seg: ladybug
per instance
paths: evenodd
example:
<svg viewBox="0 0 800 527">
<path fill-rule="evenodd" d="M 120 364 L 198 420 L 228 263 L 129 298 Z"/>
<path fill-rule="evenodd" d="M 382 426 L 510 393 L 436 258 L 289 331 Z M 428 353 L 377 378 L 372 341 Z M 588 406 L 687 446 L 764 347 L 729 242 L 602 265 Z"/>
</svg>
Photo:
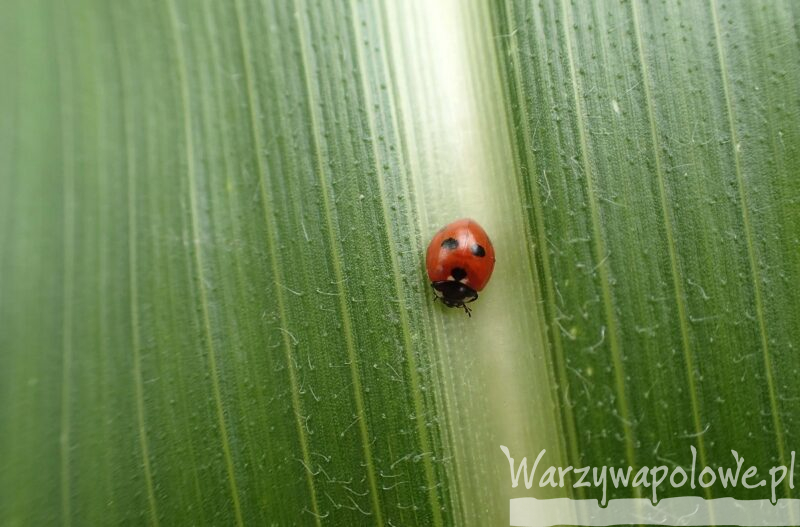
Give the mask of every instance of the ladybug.
<svg viewBox="0 0 800 527">
<path fill-rule="evenodd" d="M 495 263 L 495 254 L 491 241 L 482 227 L 472 219 L 467 218 L 457 220 L 447 225 L 435 234 L 427 249 L 426 260 L 426 269 L 436 296 L 446 307 L 463 308 L 471 318 L 471 310 L 465 305 L 478 299 L 478 291 L 482 290 L 490 279 Z"/>
</svg>

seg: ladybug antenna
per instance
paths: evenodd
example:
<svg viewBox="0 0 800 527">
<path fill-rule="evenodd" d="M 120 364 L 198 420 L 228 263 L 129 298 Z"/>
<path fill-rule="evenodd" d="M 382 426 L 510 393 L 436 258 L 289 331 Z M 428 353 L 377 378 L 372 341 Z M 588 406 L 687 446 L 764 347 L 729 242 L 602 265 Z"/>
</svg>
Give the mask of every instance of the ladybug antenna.
<svg viewBox="0 0 800 527">
<path fill-rule="evenodd" d="M 464 309 L 467 315 L 471 318 L 471 310 L 466 304 L 462 304 L 462 306 Z"/>
</svg>

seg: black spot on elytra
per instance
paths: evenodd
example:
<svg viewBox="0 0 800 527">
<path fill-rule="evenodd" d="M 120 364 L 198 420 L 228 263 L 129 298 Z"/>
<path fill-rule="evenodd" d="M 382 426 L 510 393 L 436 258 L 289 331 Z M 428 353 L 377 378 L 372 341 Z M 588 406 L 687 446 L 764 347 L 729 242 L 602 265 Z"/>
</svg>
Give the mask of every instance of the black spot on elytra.
<svg viewBox="0 0 800 527">
<path fill-rule="evenodd" d="M 446 239 L 441 243 L 441 247 L 451 250 L 456 249 L 458 246 L 458 241 L 451 237 Z"/>
<path fill-rule="evenodd" d="M 475 243 L 470 248 L 473 255 L 480 257 L 484 257 L 485 255 L 485 251 L 484 247 L 476 243 Z"/>
<path fill-rule="evenodd" d="M 454 280 L 459 281 L 466 277 L 467 275 L 466 271 L 462 268 L 458 267 L 456 267 L 451 270 L 451 276 L 452 276 Z"/>
</svg>

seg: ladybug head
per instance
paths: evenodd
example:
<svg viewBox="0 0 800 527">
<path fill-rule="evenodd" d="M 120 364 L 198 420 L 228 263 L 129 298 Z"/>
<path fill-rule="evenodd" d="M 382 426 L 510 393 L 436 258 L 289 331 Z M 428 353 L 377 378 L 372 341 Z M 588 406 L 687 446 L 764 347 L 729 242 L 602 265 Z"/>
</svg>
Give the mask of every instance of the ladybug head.
<svg viewBox="0 0 800 527">
<path fill-rule="evenodd" d="M 437 298 L 441 299 L 442 303 L 449 307 L 464 308 L 468 315 L 470 315 L 470 309 L 464 304 L 475 301 L 478 297 L 478 293 L 472 288 L 456 280 L 433 281 L 431 285 L 436 294 Z"/>
</svg>

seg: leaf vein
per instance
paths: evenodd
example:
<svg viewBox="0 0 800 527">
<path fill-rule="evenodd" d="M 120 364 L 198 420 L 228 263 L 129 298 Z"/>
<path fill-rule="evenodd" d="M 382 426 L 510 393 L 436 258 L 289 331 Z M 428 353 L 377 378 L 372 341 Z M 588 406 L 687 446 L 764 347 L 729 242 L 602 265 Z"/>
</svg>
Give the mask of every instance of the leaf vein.
<svg viewBox="0 0 800 527">
<path fill-rule="evenodd" d="M 359 416 L 365 415 L 365 406 L 362 394 L 362 389 L 351 317 L 347 303 L 344 286 L 345 279 L 334 230 L 334 222 L 327 182 L 325 176 L 322 148 L 322 135 L 316 112 L 313 107 L 314 93 L 311 84 L 311 67 L 308 48 L 309 44 L 305 39 L 306 29 L 303 25 L 302 18 L 307 12 L 304 0 L 293 0 L 298 19 L 298 29 L 297 34 L 301 50 L 302 63 L 308 99 L 308 109 L 311 125 L 317 168 L 317 175 L 319 180 L 327 231 L 336 286 L 339 293 L 339 309 L 342 315 L 342 323 L 348 356 L 349 367 L 353 383 L 353 391 L 356 408 Z M 378 492 L 377 480 L 366 421 L 365 419 L 359 419 L 358 427 L 360 432 L 368 479 L 371 492 L 372 504 L 378 525 L 383 525 L 383 517 Z"/>
<path fill-rule="evenodd" d="M 608 253 L 605 246 L 591 168 L 588 157 L 588 145 L 585 119 L 581 102 L 580 86 L 578 81 L 571 35 L 571 18 L 566 0 L 561 0 L 565 43 L 575 106 L 575 116 L 577 127 L 582 171 L 585 177 L 593 233 L 595 258 L 600 262 Z M 601 290 L 608 331 L 609 343 L 613 364 L 616 388 L 619 400 L 618 406 L 621 422 L 625 424 L 625 443 L 626 457 L 630 466 L 635 466 L 632 432 L 628 403 L 625 391 L 624 373 L 618 334 L 617 322 L 613 310 L 613 302 L 607 266 L 601 265 L 597 271 L 600 277 Z M 635 487 L 634 491 L 637 498 L 641 492 L 640 487 Z"/>
<path fill-rule="evenodd" d="M 646 60 L 638 9 L 638 0 L 631 0 L 631 13 L 642 76 L 642 83 L 646 104 L 646 110 L 657 178 L 661 211 L 664 223 L 671 274 L 681 336 L 684 359 L 687 369 L 687 378 L 694 425 L 698 440 L 698 452 L 701 463 L 707 465 L 706 449 L 702 434 L 703 428 L 701 420 L 700 407 L 694 375 L 694 356 L 691 348 L 683 287 L 680 279 L 679 266 L 672 219 L 668 202 L 663 162 L 659 150 L 659 144 L 652 91 L 650 87 L 648 65 Z M 703 490 L 708 500 L 712 498 L 712 491 L 708 487 Z"/>
<path fill-rule="evenodd" d="M 381 157 L 376 139 L 376 120 L 367 79 L 363 72 L 366 60 L 363 53 L 362 38 L 357 19 L 357 11 L 351 0 L 350 5 L 352 15 L 351 19 L 355 37 L 358 61 L 367 117 L 373 152 L 376 178 L 379 185 L 382 211 L 389 248 L 391 267 L 391 273 L 394 278 L 394 286 L 399 302 L 399 314 L 407 360 L 415 411 L 416 423 L 422 452 L 430 451 L 429 440 L 424 421 L 425 408 L 420 395 L 420 386 L 407 312 L 404 288 L 400 282 L 401 271 L 397 262 L 397 250 L 392 231 L 392 223 L 386 201 L 386 186 L 381 171 Z M 428 496 L 433 516 L 433 524 L 437 526 L 443 525 L 431 459 L 426 455 L 423 462 L 428 486 Z"/>
<path fill-rule="evenodd" d="M 756 252 L 753 241 L 753 232 L 748 208 L 745 184 L 739 151 L 738 136 L 735 123 L 735 115 L 731 93 L 727 64 L 724 52 L 717 5 L 717 0 L 709 0 L 721 78 L 732 148 L 737 186 L 751 278 L 753 284 L 756 315 L 759 331 L 772 417 L 776 438 L 779 457 L 781 464 L 787 465 L 785 450 L 785 438 L 777 400 L 774 377 L 770 356 L 764 311 L 763 297 L 756 259 Z M 785 485 L 787 497 L 791 497 L 788 481 Z"/>
<path fill-rule="evenodd" d="M 222 401 L 219 374 L 216 361 L 216 355 L 211 327 L 209 308 L 205 284 L 202 252 L 199 241 L 200 231 L 198 214 L 195 160 L 190 98 L 187 80 L 187 67 L 174 0 L 168 0 L 168 8 L 175 44 L 182 103 L 184 132 L 186 144 L 187 172 L 188 179 L 193 252 L 197 271 L 197 286 L 200 294 L 204 329 L 206 339 L 213 393 L 226 467 L 227 474 L 237 525 L 244 526 L 229 439 Z"/>
<path fill-rule="evenodd" d="M 267 244 L 271 270 L 276 287 L 275 295 L 281 327 L 282 341 L 291 389 L 296 428 L 300 442 L 305 467 L 311 467 L 309 443 L 305 427 L 301 421 L 302 405 L 295 364 L 292 358 L 292 341 L 294 337 L 282 327 L 287 325 L 288 317 L 286 313 L 284 294 L 281 287 L 282 278 L 275 249 L 277 242 L 277 236 L 267 208 L 268 197 L 264 179 L 267 173 L 263 157 L 260 153 L 263 141 L 261 129 L 258 123 L 256 90 L 253 83 L 254 75 L 252 68 L 250 48 L 246 34 L 242 2 L 237 0 L 235 4 L 237 26 L 240 42 L 247 92 L 251 131 L 259 175 L 259 186 L 268 240 Z M 327 515 L 320 514 L 312 471 L 306 471 L 306 478 L 312 503 L 312 514 L 317 525 L 321 525 L 321 519 Z"/>
</svg>

